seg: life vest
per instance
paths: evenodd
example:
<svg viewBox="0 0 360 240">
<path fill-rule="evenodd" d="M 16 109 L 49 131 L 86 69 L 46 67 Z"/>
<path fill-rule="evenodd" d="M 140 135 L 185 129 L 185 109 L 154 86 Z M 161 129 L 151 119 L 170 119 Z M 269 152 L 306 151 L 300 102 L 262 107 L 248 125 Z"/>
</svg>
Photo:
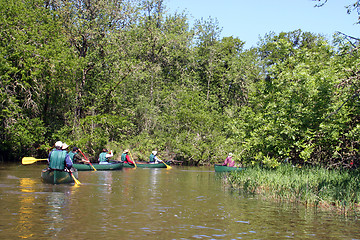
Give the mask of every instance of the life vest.
<svg viewBox="0 0 360 240">
<path fill-rule="evenodd" d="M 121 161 L 126 162 L 127 162 L 126 156 L 127 154 L 126 153 L 122 153 L 121 157 Z"/>
<path fill-rule="evenodd" d="M 106 154 L 108 154 L 106 152 L 102 152 L 101 154 L 100 152 L 99 158 L 99 162 L 107 162 Z"/>
<path fill-rule="evenodd" d="M 49 166 L 51 169 L 64 170 L 65 166 L 65 158 L 67 153 L 66 151 L 58 150 L 54 150 L 53 152 L 52 150 L 50 157 L 50 161 Z"/>
<path fill-rule="evenodd" d="M 155 156 L 154 154 L 151 154 L 149 158 L 150 160 L 150 162 L 155 162 L 155 158 L 154 160 Z"/>
<path fill-rule="evenodd" d="M 76 153 L 72 151 L 68 153 L 69 156 L 72 161 L 73 161 L 74 156 L 77 154 L 78 153 Z"/>
</svg>

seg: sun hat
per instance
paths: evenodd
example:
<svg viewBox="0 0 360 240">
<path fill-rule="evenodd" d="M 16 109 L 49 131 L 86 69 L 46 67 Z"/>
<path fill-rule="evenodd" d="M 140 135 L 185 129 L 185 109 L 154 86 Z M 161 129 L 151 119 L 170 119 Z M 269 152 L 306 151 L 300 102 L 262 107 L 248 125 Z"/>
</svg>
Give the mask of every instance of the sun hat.
<svg viewBox="0 0 360 240">
<path fill-rule="evenodd" d="M 65 143 L 63 143 L 62 148 L 64 150 L 68 148 L 70 146 Z"/>
<path fill-rule="evenodd" d="M 63 143 L 61 141 L 57 141 L 55 144 L 55 147 L 60 148 L 62 147 Z"/>
<path fill-rule="evenodd" d="M 155 155 L 157 154 L 157 151 L 152 151 L 152 154 Z"/>
</svg>

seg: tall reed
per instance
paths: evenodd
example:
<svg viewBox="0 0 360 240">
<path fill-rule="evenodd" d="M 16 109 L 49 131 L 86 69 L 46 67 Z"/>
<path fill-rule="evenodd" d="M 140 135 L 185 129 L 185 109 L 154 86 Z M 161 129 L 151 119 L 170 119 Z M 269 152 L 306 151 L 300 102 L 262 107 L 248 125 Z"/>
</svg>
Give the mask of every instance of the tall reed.
<svg viewBox="0 0 360 240">
<path fill-rule="evenodd" d="M 266 169 L 259 167 L 252 167 L 242 171 L 230 173 L 227 177 L 227 181 L 233 188 L 241 188 L 247 192 L 261 194 L 271 198 L 282 200 L 299 202 L 306 205 L 319 206 L 333 206 L 339 209 L 354 210 L 359 206 L 360 198 L 360 190 L 359 171 L 345 170 L 328 170 L 323 168 L 317 167 L 298 168 L 288 164 L 282 165 L 275 169 Z"/>
</svg>

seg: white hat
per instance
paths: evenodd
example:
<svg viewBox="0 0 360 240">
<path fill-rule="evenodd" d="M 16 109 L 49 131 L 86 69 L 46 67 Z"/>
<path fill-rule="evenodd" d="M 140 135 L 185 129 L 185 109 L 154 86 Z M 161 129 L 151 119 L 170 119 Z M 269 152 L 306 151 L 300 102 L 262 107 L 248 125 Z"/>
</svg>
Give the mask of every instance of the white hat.
<svg viewBox="0 0 360 240">
<path fill-rule="evenodd" d="M 157 154 L 157 151 L 152 151 L 152 154 L 155 155 Z"/>
<path fill-rule="evenodd" d="M 62 147 L 63 143 L 61 141 L 57 141 L 55 144 L 55 147 L 60 148 Z"/>
<path fill-rule="evenodd" d="M 230 153 L 229 152 L 229 156 L 232 156 L 234 154 Z"/>
<path fill-rule="evenodd" d="M 62 148 L 64 150 L 68 148 L 70 146 L 65 143 L 63 143 Z"/>
</svg>

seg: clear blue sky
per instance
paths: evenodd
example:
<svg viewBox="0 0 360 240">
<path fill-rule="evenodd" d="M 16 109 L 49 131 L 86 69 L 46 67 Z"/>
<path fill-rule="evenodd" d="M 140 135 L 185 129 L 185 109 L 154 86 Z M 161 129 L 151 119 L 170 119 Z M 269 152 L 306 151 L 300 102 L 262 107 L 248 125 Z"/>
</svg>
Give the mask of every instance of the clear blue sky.
<svg viewBox="0 0 360 240">
<path fill-rule="evenodd" d="M 216 18 L 222 31 L 222 37 L 232 36 L 246 42 L 245 48 L 256 46 L 260 36 L 262 37 L 271 31 L 276 33 L 292 31 L 298 29 L 309 32 L 322 34 L 329 38 L 337 31 L 345 33 L 355 37 L 359 37 L 360 28 L 360 24 L 354 24 L 357 20 L 357 15 L 354 11 L 351 15 L 347 14 L 345 6 L 352 4 L 356 0 L 328 0 L 327 4 L 320 8 L 314 8 L 315 2 L 308 0 L 164 0 L 167 8 L 170 13 L 185 11 L 190 17 L 189 22 L 192 24 L 195 19 L 208 19 L 209 17 Z"/>
</svg>

